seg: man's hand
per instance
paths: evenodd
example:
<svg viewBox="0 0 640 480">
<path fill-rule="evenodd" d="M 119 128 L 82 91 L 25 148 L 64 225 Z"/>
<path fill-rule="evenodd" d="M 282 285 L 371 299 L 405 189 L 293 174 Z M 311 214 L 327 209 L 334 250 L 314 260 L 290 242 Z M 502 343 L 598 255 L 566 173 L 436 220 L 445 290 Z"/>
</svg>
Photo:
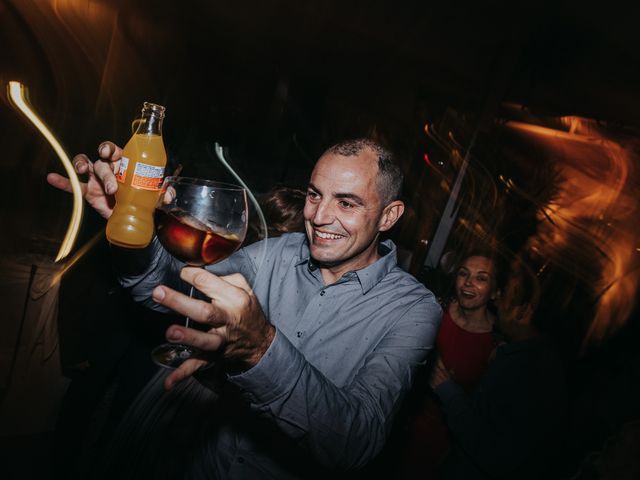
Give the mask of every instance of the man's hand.
<svg viewBox="0 0 640 480">
<path fill-rule="evenodd" d="M 76 155 L 73 160 L 73 164 L 77 173 L 81 175 L 87 174 L 88 178 L 87 182 L 81 182 L 83 196 L 90 206 L 106 219 L 111 216 L 115 202 L 114 195 L 118 187 L 114 172 L 118 170 L 122 153 L 121 148 L 108 141 L 102 143 L 98 149 L 99 159 L 93 164 L 85 154 Z M 71 184 L 68 178 L 55 173 L 47 174 L 47 180 L 52 186 L 68 192 L 72 191 Z"/>
<path fill-rule="evenodd" d="M 174 325 L 167 330 L 166 337 L 170 342 L 184 343 L 198 348 L 204 352 L 214 352 L 221 350 L 225 361 L 244 369 L 249 369 L 258 363 L 270 345 L 275 335 L 275 329 L 266 319 L 257 299 L 243 276 L 239 274 L 220 277 L 200 268 L 186 266 L 181 273 L 181 278 L 209 297 L 210 302 L 194 299 L 164 286 L 158 286 L 153 292 L 153 300 L 197 322 L 211 326 L 209 330 L 205 332 Z M 185 362 L 165 379 L 165 386 L 168 390 L 176 383 L 191 375 L 208 362 L 203 359 L 192 359 Z"/>
</svg>

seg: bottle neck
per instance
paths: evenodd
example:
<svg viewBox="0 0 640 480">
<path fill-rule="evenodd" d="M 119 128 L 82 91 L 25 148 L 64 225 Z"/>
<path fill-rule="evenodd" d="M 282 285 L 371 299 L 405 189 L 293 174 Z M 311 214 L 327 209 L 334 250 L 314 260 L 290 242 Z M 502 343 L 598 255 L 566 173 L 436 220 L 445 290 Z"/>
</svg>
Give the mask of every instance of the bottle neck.
<svg viewBox="0 0 640 480">
<path fill-rule="evenodd" d="M 165 107 L 151 102 L 144 102 L 141 113 L 141 117 L 136 128 L 136 134 L 153 135 L 162 135 L 162 122 L 164 117 Z"/>
<path fill-rule="evenodd" d="M 164 119 L 153 113 L 143 113 L 143 114 L 136 129 L 136 134 L 155 135 L 162 135 L 162 125 Z"/>
</svg>

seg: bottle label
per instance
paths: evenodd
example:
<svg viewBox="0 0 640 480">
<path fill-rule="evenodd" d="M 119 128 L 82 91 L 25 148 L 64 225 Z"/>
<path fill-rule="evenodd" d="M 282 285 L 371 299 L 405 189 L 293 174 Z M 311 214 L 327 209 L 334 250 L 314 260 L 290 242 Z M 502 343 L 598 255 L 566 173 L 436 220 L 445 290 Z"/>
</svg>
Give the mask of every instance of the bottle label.
<svg viewBox="0 0 640 480">
<path fill-rule="evenodd" d="M 137 188 L 146 190 L 157 191 L 161 189 L 164 172 L 164 167 L 150 165 L 138 162 L 136 165 L 131 182 L 131 186 Z"/>
<path fill-rule="evenodd" d="M 118 171 L 115 176 L 116 176 L 116 180 L 120 183 L 124 183 L 126 178 L 126 174 L 128 166 L 129 160 L 127 157 L 122 156 L 121 159 Z"/>
</svg>

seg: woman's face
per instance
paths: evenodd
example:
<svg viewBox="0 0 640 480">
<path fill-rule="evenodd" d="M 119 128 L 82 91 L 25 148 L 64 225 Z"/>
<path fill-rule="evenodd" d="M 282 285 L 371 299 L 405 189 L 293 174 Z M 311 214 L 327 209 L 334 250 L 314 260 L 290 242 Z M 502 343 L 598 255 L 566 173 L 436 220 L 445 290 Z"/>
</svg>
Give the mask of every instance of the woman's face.
<svg viewBox="0 0 640 480">
<path fill-rule="evenodd" d="M 495 299 L 496 294 L 494 265 L 492 259 L 482 256 L 471 256 L 466 258 L 459 268 L 456 274 L 455 285 L 455 291 L 458 302 L 461 308 L 469 310 L 485 308 L 489 301 Z"/>
</svg>

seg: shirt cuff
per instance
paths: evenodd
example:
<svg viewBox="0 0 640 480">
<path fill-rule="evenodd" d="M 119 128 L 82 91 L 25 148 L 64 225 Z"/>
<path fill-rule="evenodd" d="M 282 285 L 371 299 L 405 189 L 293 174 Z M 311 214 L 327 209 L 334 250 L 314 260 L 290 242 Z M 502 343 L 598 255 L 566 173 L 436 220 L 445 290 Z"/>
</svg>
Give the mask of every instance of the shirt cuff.
<svg viewBox="0 0 640 480">
<path fill-rule="evenodd" d="M 273 341 L 259 362 L 250 369 L 237 375 L 229 375 L 228 380 L 247 393 L 251 403 L 259 405 L 270 403 L 291 391 L 297 382 L 306 361 L 303 355 L 294 347 L 283 333 L 277 329 Z"/>
<path fill-rule="evenodd" d="M 125 249 L 110 244 L 111 250 L 111 259 L 119 278 L 121 285 L 125 288 L 129 288 L 135 285 L 156 266 L 160 263 L 160 259 L 163 250 L 155 234 L 154 237 L 148 246 L 141 249 Z"/>
</svg>

